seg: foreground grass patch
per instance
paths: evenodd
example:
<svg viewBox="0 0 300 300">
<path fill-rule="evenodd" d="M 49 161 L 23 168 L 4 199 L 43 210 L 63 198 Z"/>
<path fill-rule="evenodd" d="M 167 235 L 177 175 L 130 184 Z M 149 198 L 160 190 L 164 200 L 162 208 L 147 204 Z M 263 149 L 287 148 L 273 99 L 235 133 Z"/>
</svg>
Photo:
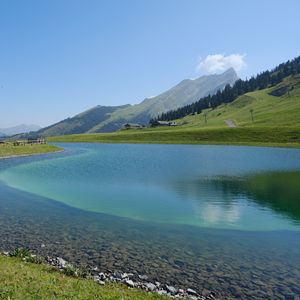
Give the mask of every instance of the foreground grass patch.
<svg viewBox="0 0 300 300">
<path fill-rule="evenodd" d="M 12 142 L 8 144 L 0 144 L 0 158 L 3 157 L 15 156 L 24 155 L 40 154 L 54 152 L 61 150 L 61 149 L 55 146 L 46 144 L 40 144 L 24 145 L 14 146 Z"/>
<path fill-rule="evenodd" d="M 110 284 L 102 286 L 89 279 L 76 278 L 67 276 L 48 266 L 43 264 L 39 265 L 22 261 L 20 258 L 11 258 L 0 256 L 0 299 L 14 299 L 18 300 L 33 299 L 80 299 L 84 300 L 93 299 L 134 299 L 138 300 L 142 299 L 157 300 L 166 298 L 152 293 L 148 293 L 144 291 L 135 289 L 129 289 L 125 286 L 120 284 Z"/>
</svg>

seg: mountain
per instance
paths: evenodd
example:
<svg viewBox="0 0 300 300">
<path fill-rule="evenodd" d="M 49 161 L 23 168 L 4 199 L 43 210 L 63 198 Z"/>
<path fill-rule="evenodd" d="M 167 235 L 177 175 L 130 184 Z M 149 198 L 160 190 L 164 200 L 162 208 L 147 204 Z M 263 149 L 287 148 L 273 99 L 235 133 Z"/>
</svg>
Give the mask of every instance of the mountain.
<svg viewBox="0 0 300 300">
<path fill-rule="evenodd" d="M 236 72 L 231 68 L 221 74 L 202 76 L 196 79 L 185 79 L 170 89 L 157 96 L 144 99 L 141 103 L 134 105 L 127 105 L 115 107 L 103 106 L 98 106 L 80 114 L 72 118 L 67 119 L 43 129 L 39 131 L 39 134 L 47 136 L 83 133 L 112 132 L 120 129 L 123 124 L 128 122 L 135 123 L 148 124 L 151 118 L 155 117 L 159 114 L 175 109 L 194 102 L 205 96 L 215 94 L 218 90 L 222 90 L 228 84 L 232 85 L 238 78 Z"/>
<path fill-rule="evenodd" d="M 218 91 L 215 95 L 209 95 L 193 103 L 162 114 L 153 120 L 169 121 L 182 118 L 189 115 L 199 114 L 203 111 L 209 109 L 215 109 L 221 105 L 231 103 L 236 100 L 240 96 L 242 96 L 247 93 L 273 87 L 277 84 L 281 83 L 285 78 L 296 76 L 300 73 L 300 56 L 279 65 L 270 71 L 268 70 L 261 73 L 248 79 L 244 80 L 239 79 L 232 85 L 227 85 L 222 91 Z M 272 92 L 271 96 L 281 96 L 289 89 L 286 87 L 282 87 L 279 89 Z"/>
<path fill-rule="evenodd" d="M 232 127 L 267 127 L 274 128 L 289 127 L 300 128 L 300 74 L 290 76 L 286 77 L 278 84 L 268 88 L 246 93 L 240 96 L 231 103 L 223 104 L 214 109 L 205 109 L 202 113 L 194 115 L 189 115 L 177 120 L 177 124 L 185 124 L 179 127 L 183 129 L 192 128 L 209 128 Z"/>
<path fill-rule="evenodd" d="M 130 106 L 122 110 L 115 111 L 110 118 L 98 124 L 89 130 L 89 133 L 105 132 L 109 132 L 117 130 L 126 122 L 148 124 L 151 118 L 155 117 L 161 113 L 176 109 L 185 105 L 192 103 L 209 94 L 214 94 L 219 90 L 221 90 L 228 84 L 232 85 L 238 78 L 236 73 L 233 68 L 231 68 L 221 74 L 202 76 L 194 80 L 190 79 L 185 79 L 175 86 L 159 95 L 154 97 L 144 99 L 140 104 Z"/>
<path fill-rule="evenodd" d="M 0 128 L 0 136 L 9 136 L 18 134 L 23 133 L 27 133 L 39 130 L 41 127 L 37 125 L 30 125 L 23 124 L 12 127 L 6 128 Z"/>
<path fill-rule="evenodd" d="M 95 107 L 81 113 L 71 118 L 68 118 L 59 122 L 55 124 L 42 129 L 37 132 L 39 135 L 48 136 L 60 135 L 80 133 L 85 133 L 98 124 L 104 121 L 109 118 L 113 112 L 117 110 L 126 108 L 129 105 L 117 106 L 114 107 L 110 106 L 99 106 L 101 105 Z"/>
</svg>

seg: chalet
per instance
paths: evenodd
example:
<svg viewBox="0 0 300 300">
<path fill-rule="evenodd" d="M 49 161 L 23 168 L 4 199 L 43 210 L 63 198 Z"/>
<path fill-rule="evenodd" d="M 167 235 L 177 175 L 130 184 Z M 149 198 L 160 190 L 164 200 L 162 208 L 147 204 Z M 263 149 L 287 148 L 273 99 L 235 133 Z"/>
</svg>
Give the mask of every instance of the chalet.
<svg viewBox="0 0 300 300">
<path fill-rule="evenodd" d="M 30 144 L 45 144 L 46 142 L 47 141 L 43 138 L 28 138 L 27 143 Z"/>
<path fill-rule="evenodd" d="M 177 126 L 177 123 L 174 121 L 162 121 L 156 120 L 158 121 L 155 121 L 150 125 L 155 126 Z"/>
<path fill-rule="evenodd" d="M 129 123 L 125 123 L 127 124 L 124 124 L 121 126 L 125 129 L 134 129 L 143 128 L 143 126 L 139 124 Z"/>
</svg>

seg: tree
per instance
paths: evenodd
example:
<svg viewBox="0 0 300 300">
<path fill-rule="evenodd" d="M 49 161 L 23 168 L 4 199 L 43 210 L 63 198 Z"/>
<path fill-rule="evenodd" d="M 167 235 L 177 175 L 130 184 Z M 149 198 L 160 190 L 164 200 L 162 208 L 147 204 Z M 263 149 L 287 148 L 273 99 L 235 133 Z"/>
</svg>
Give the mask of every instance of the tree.
<svg viewBox="0 0 300 300">
<path fill-rule="evenodd" d="M 254 118 L 253 114 L 254 110 L 252 109 L 250 109 L 250 113 L 252 122 L 254 122 Z"/>
</svg>

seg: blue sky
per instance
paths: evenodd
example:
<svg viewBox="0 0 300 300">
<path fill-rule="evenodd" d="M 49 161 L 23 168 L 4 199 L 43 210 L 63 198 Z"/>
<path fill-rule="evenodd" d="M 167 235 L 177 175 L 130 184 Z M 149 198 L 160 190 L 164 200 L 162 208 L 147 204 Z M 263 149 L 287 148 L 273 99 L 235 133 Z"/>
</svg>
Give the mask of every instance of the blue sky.
<svg viewBox="0 0 300 300">
<path fill-rule="evenodd" d="M 28 1 L 2 0 L 0 4 L 0 128 L 24 123 L 45 126 L 80 112 L 96 105 L 115 105 L 140 102 L 146 97 L 156 95 L 186 78 L 194 78 L 207 73 L 219 72 L 223 69 L 210 64 L 225 62 L 225 67 L 233 63 L 239 70 L 239 76 L 245 78 L 299 55 L 300 51 L 299 31 L 300 27 L 300 0 L 266 0 L 262 1 L 216 0 L 120 0 L 94 1 L 58 0 Z"/>
</svg>

